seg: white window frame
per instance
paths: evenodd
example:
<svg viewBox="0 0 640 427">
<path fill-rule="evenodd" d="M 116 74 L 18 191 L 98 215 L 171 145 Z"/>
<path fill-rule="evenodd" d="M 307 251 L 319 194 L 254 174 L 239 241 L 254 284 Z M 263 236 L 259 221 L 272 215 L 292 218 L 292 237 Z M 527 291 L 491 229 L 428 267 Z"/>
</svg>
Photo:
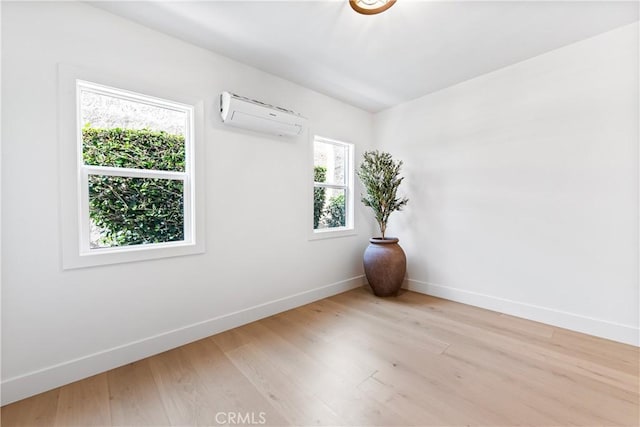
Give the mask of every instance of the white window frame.
<svg viewBox="0 0 640 427">
<path fill-rule="evenodd" d="M 309 216 L 310 228 L 309 239 L 314 240 L 357 235 L 355 224 L 354 187 L 355 181 L 354 177 L 355 173 L 354 163 L 355 151 L 355 144 L 325 137 L 314 135 L 311 142 L 311 183 L 310 187 L 311 189 L 310 212 Z M 337 227 L 322 229 L 314 229 L 313 224 L 313 189 L 318 188 L 345 189 L 346 225 L 343 227 Z M 345 185 L 315 182 L 314 178 L 313 169 L 315 166 L 314 158 L 316 141 L 317 142 L 340 146 L 346 148 L 347 156 L 345 172 Z"/>
<path fill-rule="evenodd" d="M 60 183 L 61 193 L 60 202 L 62 257 L 63 269 L 79 268 L 194 254 L 204 252 L 204 201 L 202 160 L 198 154 L 202 152 L 202 142 L 203 104 L 201 100 L 186 99 L 174 92 L 152 87 L 147 83 L 130 79 L 115 78 L 101 72 L 91 71 L 65 65 L 59 65 L 59 115 Z M 85 165 L 83 158 L 80 100 L 81 90 L 88 90 L 92 92 L 187 113 L 187 128 L 185 134 L 185 172 L 111 167 Z M 90 175 L 169 179 L 184 181 L 184 240 L 180 241 L 90 249 L 89 188 L 88 183 Z"/>
<path fill-rule="evenodd" d="M 76 80 L 76 96 L 78 132 L 77 137 L 77 148 L 78 158 L 80 202 L 80 256 L 101 252 L 121 252 L 133 250 L 150 249 L 157 247 L 169 247 L 190 244 L 194 241 L 193 230 L 192 202 L 193 196 L 191 189 L 192 176 L 193 116 L 193 107 L 191 106 L 115 88 L 82 80 Z M 124 100 L 140 103 L 181 112 L 186 114 L 185 151 L 185 172 L 97 166 L 84 164 L 83 153 L 81 95 L 82 91 L 88 91 L 96 94 L 109 96 Z M 89 175 L 108 176 L 115 176 L 131 178 L 153 178 L 183 181 L 184 227 L 184 240 L 169 242 L 94 249 L 90 248 L 89 179 Z"/>
</svg>

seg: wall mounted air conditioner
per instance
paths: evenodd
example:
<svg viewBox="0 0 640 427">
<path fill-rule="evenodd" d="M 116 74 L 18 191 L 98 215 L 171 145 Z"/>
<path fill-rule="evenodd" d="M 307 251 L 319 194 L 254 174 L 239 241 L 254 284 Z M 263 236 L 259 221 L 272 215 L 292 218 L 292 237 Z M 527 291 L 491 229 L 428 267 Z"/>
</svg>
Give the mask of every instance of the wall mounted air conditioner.
<svg viewBox="0 0 640 427">
<path fill-rule="evenodd" d="M 294 111 L 271 105 L 262 102 L 225 91 L 220 96 L 220 110 L 223 123 L 226 125 L 282 136 L 293 136 L 300 135 L 304 130 L 307 119 Z"/>
</svg>

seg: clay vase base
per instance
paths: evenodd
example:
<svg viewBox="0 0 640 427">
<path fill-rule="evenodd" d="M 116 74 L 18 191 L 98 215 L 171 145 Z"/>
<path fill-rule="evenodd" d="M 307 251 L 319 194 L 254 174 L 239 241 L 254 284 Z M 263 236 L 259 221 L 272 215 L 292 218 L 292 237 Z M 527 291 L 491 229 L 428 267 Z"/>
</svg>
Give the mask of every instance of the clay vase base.
<svg viewBox="0 0 640 427">
<path fill-rule="evenodd" d="M 365 251 L 364 256 L 364 268 L 366 277 L 375 296 L 384 297 L 396 296 L 402 285 L 406 272 L 406 255 L 398 243 L 400 239 L 394 238 L 370 238 L 370 244 Z"/>
</svg>

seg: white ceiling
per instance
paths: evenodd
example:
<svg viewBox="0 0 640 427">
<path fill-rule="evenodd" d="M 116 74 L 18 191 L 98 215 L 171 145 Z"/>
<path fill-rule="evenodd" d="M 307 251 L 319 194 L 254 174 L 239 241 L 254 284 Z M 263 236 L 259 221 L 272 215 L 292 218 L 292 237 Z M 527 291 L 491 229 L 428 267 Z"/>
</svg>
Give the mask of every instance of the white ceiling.
<svg viewBox="0 0 640 427">
<path fill-rule="evenodd" d="M 369 111 L 375 112 L 614 28 L 639 20 L 639 2 L 589 1 L 585 2 L 569 1 L 432 1 L 400 0 L 385 13 L 373 16 L 360 15 L 352 11 L 346 0 L 322 1 L 237 1 L 210 1 L 136 2 L 124 1 L 91 3 L 96 6 L 145 25 L 295 82 Z"/>
</svg>

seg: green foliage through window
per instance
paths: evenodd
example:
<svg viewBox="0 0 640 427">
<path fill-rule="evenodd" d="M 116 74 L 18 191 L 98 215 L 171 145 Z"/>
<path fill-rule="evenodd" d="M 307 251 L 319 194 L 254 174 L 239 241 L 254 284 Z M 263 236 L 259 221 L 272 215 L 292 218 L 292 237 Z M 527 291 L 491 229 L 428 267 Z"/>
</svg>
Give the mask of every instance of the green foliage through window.
<svg viewBox="0 0 640 427">
<path fill-rule="evenodd" d="M 322 187 L 314 187 L 314 229 L 317 229 L 319 226 L 321 217 L 322 217 L 324 208 L 326 188 Z M 314 182 L 325 182 L 327 169 L 321 166 L 314 166 Z"/>
<path fill-rule="evenodd" d="M 333 196 L 327 200 L 327 188 L 323 187 L 314 187 L 314 229 L 342 227 L 346 226 L 346 208 L 344 191 L 337 195 Z M 314 182 L 319 183 L 326 182 L 326 177 L 327 169 L 322 166 L 314 166 Z M 337 190 L 328 190 L 332 192 Z"/>
<path fill-rule="evenodd" d="M 326 222 L 328 227 L 342 227 L 346 226 L 346 214 L 345 216 L 346 209 L 345 198 L 344 194 L 340 194 L 340 195 L 333 197 L 329 200 L 326 208 L 324 212 L 326 216 Z"/>
<path fill-rule="evenodd" d="M 92 242 L 92 247 L 106 247 L 179 241 L 184 240 L 184 184 L 182 180 L 93 175 L 89 175 L 89 215 L 99 237 Z M 115 129 L 98 129 L 87 127 L 82 129 L 83 141 L 83 161 L 88 165 L 171 171 L 185 171 L 185 141 L 183 136 L 148 130 Z"/>
<path fill-rule="evenodd" d="M 99 129 L 86 126 L 82 129 L 83 145 L 83 160 L 86 165 L 159 170 L 185 172 L 185 141 L 184 136 L 170 134 L 163 131 L 154 131 L 147 129 L 140 130 L 115 128 L 109 129 Z"/>
</svg>

